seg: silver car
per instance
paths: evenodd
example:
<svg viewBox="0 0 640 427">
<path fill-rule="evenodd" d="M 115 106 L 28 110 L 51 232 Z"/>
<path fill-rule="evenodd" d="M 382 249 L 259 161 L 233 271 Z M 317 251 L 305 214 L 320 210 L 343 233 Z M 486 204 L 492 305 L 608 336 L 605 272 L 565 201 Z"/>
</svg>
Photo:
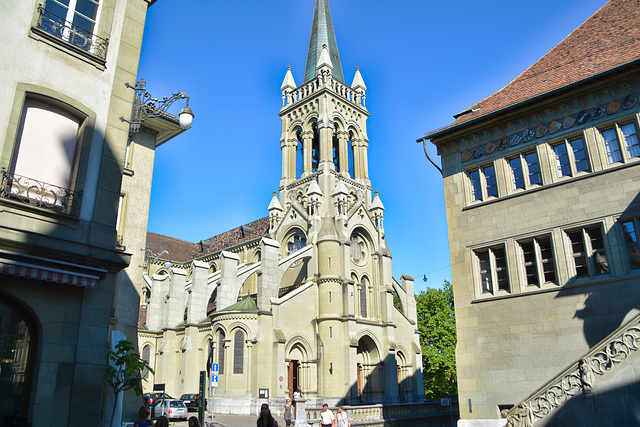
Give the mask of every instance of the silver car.
<svg viewBox="0 0 640 427">
<path fill-rule="evenodd" d="M 175 399 L 166 399 L 162 400 L 157 400 L 151 407 L 151 418 L 153 419 L 163 415 L 170 419 L 182 419 L 186 420 L 188 417 L 188 411 L 186 406 L 181 400 Z"/>
</svg>

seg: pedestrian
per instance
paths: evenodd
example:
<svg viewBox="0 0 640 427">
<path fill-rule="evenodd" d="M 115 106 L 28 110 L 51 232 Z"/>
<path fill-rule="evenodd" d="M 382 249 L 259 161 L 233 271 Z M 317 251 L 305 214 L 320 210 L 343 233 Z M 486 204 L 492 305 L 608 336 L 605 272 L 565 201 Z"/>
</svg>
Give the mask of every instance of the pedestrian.
<svg viewBox="0 0 640 427">
<path fill-rule="evenodd" d="M 169 421 L 167 417 L 163 415 L 159 417 L 158 418 L 156 422 L 155 427 L 169 427 Z"/>
<path fill-rule="evenodd" d="M 335 419 L 332 411 L 328 409 L 328 406 L 325 402 L 322 406 L 323 409 L 320 413 L 320 423 L 321 427 L 335 427 Z"/>
<path fill-rule="evenodd" d="M 293 395 L 294 403 L 295 401 L 295 400 L 302 397 L 301 390 L 302 389 L 298 388 L 294 391 Z"/>
<path fill-rule="evenodd" d="M 350 423 L 347 412 L 345 411 L 343 407 L 339 407 L 336 419 L 336 423 L 337 427 L 350 427 Z"/>
<path fill-rule="evenodd" d="M 137 414 L 138 420 L 134 422 L 134 426 L 137 427 L 148 427 L 153 426 L 156 424 L 152 421 L 147 418 L 150 416 L 150 408 L 146 406 L 141 406 Z"/>
<path fill-rule="evenodd" d="M 260 416 L 257 421 L 257 427 L 278 427 L 278 424 L 271 414 L 268 403 L 263 403 L 261 407 Z"/>
<path fill-rule="evenodd" d="M 287 398 L 286 401 L 283 412 L 282 416 L 285 420 L 286 426 L 290 426 L 291 424 L 294 412 L 293 413 L 293 408 L 291 405 L 291 400 Z"/>
<path fill-rule="evenodd" d="M 188 420 L 188 427 L 201 427 L 201 425 L 199 419 L 195 416 L 191 416 Z"/>
</svg>

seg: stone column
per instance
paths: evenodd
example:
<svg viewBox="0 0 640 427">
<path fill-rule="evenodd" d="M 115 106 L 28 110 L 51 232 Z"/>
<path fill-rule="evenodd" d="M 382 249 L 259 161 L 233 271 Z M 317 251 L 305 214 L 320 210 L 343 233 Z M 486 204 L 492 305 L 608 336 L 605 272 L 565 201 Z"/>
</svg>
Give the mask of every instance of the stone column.
<svg viewBox="0 0 640 427">
<path fill-rule="evenodd" d="M 364 178 L 368 181 L 369 180 L 368 171 L 368 146 L 369 144 L 367 140 L 366 140 L 362 142 L 361 152 L 362 158 L 362 178 Z"/>
<path fill-rule="evenodd" d="M 277 280 L 278 276 L 278 264 L 279 250 L 280 246 L 279 242 L 271 239 L 263 238 L 260 245 L 261 249 L 261 267 L 258 274 L 257 285 L 257 306 L 260 311 L 271 311 L 271 305 L 270 298 L 278 296 L 279 284 Z"/>
<path fill-rule="evenodd" d="M 312 147 L 314 132 L 312 131 L 307 131 L 302 133 L 303 153 L 303 172 L 302 176 L 304 177 L 312 173 Z"/>
<path fill-rule="evenodd" d="M 192 281 L 188 296 L 188 304 L 187 323 L 195 324 L 205 319 L 207 306 L 208 305 L 207 282 L 209 264 L 205 262 L 194 260 L 192 263 Z"/>
<path fill-rule="evenodd" d="M 333 161 L 333 126 L 329 123 L 324 122 L 319 125 L 319 146 L 320 150 L 319 167 L 324 163 L 330 164 L 330 170 L 335 168 Z"/>
<path fill-rule="evenodd" d="M 362 167 L 361 144 L 362 140 L 353 139 L 352 142 L 353 154 L 354 174 L 353 179 L 357 179 L 362 177 Z"/>
<path fill-rule="evenodd" d="M 238 279 L 237 272 L 237 268 L 239 261 L 239 256 L 230 252 L 223 251 L 221 254 L 221 258 L 220 262 L 221 266 L 221 278 L 217 293 L 217 312 L 237 302 L 237 283 Z"/>
<path fill-rule="evenodd" d="M 404 303 L 404 314 L 413 324 L 417 324 L 417 313 L 415 296 L 414 289 L 414 280 L 411 276 L 403 275 L 402 274 L 401 279 L 402 285 L 406 295 Z"/>
<path fill-rule="evenodd" d="M 308 399 L 302 398 L 298 398 L 295 402 L 295 406 L 294 423 L 292 423 L 296 426 L 308 427 L 310 426 L 306 420 L 306 406 Z"/>
<path fill-rule="evenodd" d="M 339 148 L 339 172 L 344 173 L 348 173 L 348 146 L 347 148 L 348 140 L 348 136 L 347 132 L 341 132 L 338 134 Z"/>
<path fill-rule="evenodd" d="M 151 296 L 148 304 L 146 325 L 149 330 L 158 330 L 165 326 L 166 317 L 165 310 L 166 305 L 165 303 L 167 295 L 169 291 L 169 276 L 163 276 L 153 275 L 151 285 Z"/>
<path fill-rule="evenodd" d="M 171 281 L 168 304 L 168 314 L 167 325 L 163 325 L 166 327 L 174 327 L 184 322 L 184 313 L 186 306 L 186 293 L 185 289 L 186 275 L 187 274 L 186 270 L 178 268 L 171 268 L 170 277 Z"/>
</svg>

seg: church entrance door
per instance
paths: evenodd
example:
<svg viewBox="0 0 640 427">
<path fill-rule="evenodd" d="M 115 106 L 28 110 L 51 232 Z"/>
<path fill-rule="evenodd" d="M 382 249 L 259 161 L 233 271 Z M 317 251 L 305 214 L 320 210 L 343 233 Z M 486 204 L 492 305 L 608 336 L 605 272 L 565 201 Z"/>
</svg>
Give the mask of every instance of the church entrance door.
<svg viewBox="0 0 640 427">
<path fill-rule="evenodd" d="M 293 392 L 298 389 L 300 385 L 299 382 L 299 371 L 300 365 L 298 360 L 290 360 L 288 368 L 288 380 L 289 396 L 292 400 L 293 396 Z"/>
</svg>

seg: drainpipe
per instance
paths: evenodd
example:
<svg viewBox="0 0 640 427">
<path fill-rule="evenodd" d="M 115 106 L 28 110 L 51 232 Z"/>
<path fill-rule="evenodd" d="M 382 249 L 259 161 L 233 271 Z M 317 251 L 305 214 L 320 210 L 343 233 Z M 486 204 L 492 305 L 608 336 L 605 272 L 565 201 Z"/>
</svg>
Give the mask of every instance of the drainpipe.
<svg viewBox="0 0 640 427">
<path fill-rule="evenodd" d="M 423 137 L 418 139 L 417 138 L 416 142 L 422 142 L 423 144 L 424 153 L 431 164 L 439 171 L 441 175 L 443 175 L 443 171 L 442 170 L 430 157 L 427 151 L 426 147 L 426 143 L 427 137 Z"/>
</svg>

